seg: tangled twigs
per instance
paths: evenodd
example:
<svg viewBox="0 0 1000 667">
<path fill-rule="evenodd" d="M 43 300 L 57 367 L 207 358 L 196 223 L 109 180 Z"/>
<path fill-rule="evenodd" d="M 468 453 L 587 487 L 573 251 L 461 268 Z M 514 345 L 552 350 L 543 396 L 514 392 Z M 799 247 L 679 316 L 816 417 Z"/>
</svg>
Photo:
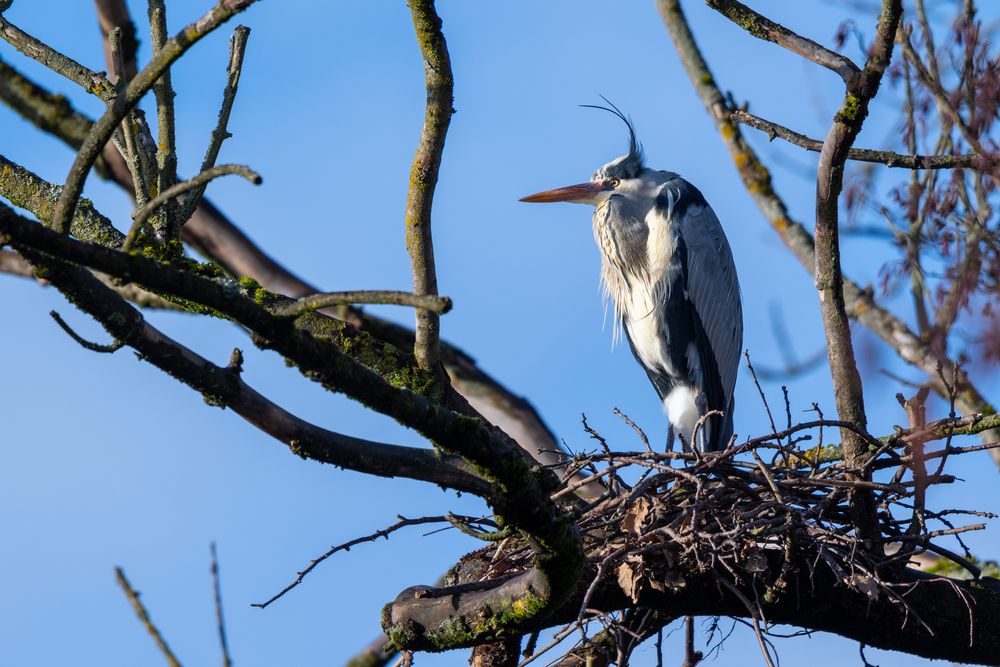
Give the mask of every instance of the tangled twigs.
<svg viewBox="0 0 1000 667">
<path fill-rule="evenodd" d="M 924 503 L 926 487 L 951 481 L 948 475 L 927 475 L 917 482 L 884 474 L 871 481 L 850 476 L 846 461 L 814 459 L 809 467 L 783 465 L 782 454 L 792 461 L 805 459 L 807 453 L 788 443 L 788 433 L 828 428 L 832 423 L 821 419 L 757 438 L 699 458 L 684 452 L 614 451 L 602 435 L 585 423 L 585 431 L 601 445 L 597 452 L 577 457 L 577 466 L 596 465 L 595 476 L 639 476 L 641 481 L 630 487 L 615 483 L 608 497 L 578 514 L 577 527 L 584 537 L 589 569 L 571 603 L 545 622 L 550 626 L 567 622 L 559 637 L 581 631 L 582 637 L 559 665 L 578 665 L 587 660 L 604 665 L 627 657 L 640 640 L 655 637 L 662 626 L 677 616 L 717 614 L 748 617 L 767 664 L 776 664 L 769 625 L 791 621 L 805 628 L 827 629 L 832 610 L 843 601 L 861 614 L 891 615 L 899 625 L 889 630 L 939 634 L 938 603 L 952 591 L 962 634 L 974 633 L 978 647 L 991 632 L 990 621 L 967 614 L 970 590 L 940 577 L 921 579 L 905 566 L 910 558 L 930 551 L 979 577 L 975 564 L 937 542 L 986 528 L 984 523 L 953 524 L 955 516 L 990 516 L 983 512 L 921 507 L 922 521 L 913 522 L 914 508 Z M 451 627 L 462 628 L 477 605 L 462 594 L 476 595 L 479 604 L 505 589 L 530 585 L 530 549 L 515 536 L 503 547 L 476 552 L 490 558 L 486 576 L 446 590 L 458 611 L 450 617 Z M 862 488 L 879 494 L 878 531 L 889 548 L 885 552 L 865 549 L 851 522 L 850 491 Z M 933 432 L 921 419 L 894 435 L 900 448 L 916 434 L 924 444 L 947 437 L 952 428 L 962 428 L 963 417 L 935 423 Z M 800 596 L 816 596 L 820 590 L 838 600 L 824 613 L 810 620 L 803 617 Z M 901 458 L 884 440 L 859 431 L 873 446 L 871 457 L 898 466 Z M 855 638 L 868 644 L 891 648 L 891 641 L 868 634 Z M 659 615 L 656 623 L 637 623 L 652 611 Z M 398 598 L 394 608 L 413 610 L 414 605 Z M 586 629 L 597 622 L 605 629 L 590 637 Z M 531 661 L 553 648 L 558 641 L 531 654 Z M 579 482 L 567 479 L 558 495 Z M 427 643 L 414 642 L 413 648 L 427 648 Z M 414 595 L 426 599 L 423 588 Z"/>
</svg>

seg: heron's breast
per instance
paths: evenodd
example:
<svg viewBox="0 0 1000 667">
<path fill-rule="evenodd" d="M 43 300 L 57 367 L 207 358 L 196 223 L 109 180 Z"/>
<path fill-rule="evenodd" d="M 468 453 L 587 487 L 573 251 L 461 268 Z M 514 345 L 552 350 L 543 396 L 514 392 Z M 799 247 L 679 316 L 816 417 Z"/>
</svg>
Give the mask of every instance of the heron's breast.
<svg viewBox="0 0 1000 667">
<path fill-rule="evenodd" d="M 667 331 L 662 322 L 663 308 L 651 287 L 644 283 L 637 283 L 624 294 L 623 303 L 619 304 L 628 333 L 634 349 L 640 361 L 646 368 L 660 371 L 670 375 L 675 375 L 667 350 Z"/>
</svg>

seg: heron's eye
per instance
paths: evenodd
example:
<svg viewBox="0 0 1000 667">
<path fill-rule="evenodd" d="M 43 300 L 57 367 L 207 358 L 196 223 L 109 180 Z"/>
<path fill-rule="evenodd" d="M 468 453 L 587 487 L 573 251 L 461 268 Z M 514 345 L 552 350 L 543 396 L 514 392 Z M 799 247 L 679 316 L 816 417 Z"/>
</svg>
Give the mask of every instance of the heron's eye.
<svg viewBox="0 0 1000 667">
<path fill-rule="evenodd" d="M 612 189 L 613 189 L 617 188 L 620 184 L 620 179 L 614 178 L 613 178 L 608 181 Z"/>
</svg>

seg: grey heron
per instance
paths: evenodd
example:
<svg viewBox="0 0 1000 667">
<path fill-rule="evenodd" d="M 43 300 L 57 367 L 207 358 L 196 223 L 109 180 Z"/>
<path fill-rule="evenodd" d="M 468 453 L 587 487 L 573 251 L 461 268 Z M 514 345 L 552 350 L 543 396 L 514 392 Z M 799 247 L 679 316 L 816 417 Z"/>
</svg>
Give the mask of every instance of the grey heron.
<svg viewBox="0 0 1000 667">
<path fill-rule="evenodd" d="M 733 432 L 733 395 L 742 344 L 743 322 L 739 284 L 729 243 L 719 220 L 698 189 L 676 173 L 646 168 L 631 120 L 613 105 L 608 110 L 626 123 L 629 135 L 629 152 L 599 168 L 588 182 L 541 192 L 520 199 L 525 202 L 570 202 L 594 205 L 593 231 L 601 257 L 601 275 L 605 293 L 613 303 L 615 340 L 623 330 L 636 359 L 645 370 L 662 403 L 669 422 L 668 445 L 677 434 L 686 450 L 715 451 L 725 448 Z"/>
</svg>

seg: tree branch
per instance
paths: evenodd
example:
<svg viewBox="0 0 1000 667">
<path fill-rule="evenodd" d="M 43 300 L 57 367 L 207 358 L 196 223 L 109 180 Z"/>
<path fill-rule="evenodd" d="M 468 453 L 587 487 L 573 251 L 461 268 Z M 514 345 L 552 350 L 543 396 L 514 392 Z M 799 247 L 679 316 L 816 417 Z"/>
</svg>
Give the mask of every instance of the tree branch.
<svg viewBox="0 0 1000 667">
<path fill-rule="evenodd" d="M 117 96 L 116 88 L 105 75 L 91 70 L 16 27 L 0 14 L 0 37 L 20 52 L 79 85 L 86 91 L 109 103 Z"/>
<path fill-rule="evenodd" d="M 449 312 L 452 306 L 451 298 L 431 295 L 418 295 L 406 292 L 383 290 L 362 290 L 360 291 L 349 291 L 320 293 L 303 297 L 276 312 L 281 316 L 295 317 L 307 312 L 340 305 L 365 304 L 391 304 L 415 307 L 441 314 Z"/>
<path fill-rule="evenodd" d="M 681 8 L 678 0 L 658 0 L 658 8 L 694 89 L 712 118 L 729 151 L 748 192 L 766 219 L 807 271 L 814 273 L 816 256 L 813 238 L 803 225 L 790 217 L 784 202 L 772 186 L 770 174 L 730 116 L 732 112 L 701 53 Z M 845 277 L 843 288 L 848 314 L 868 328 L 908 363 L 922 370 L 931 378 L 932 387 L 938 394 L 948 397 L 948 389 L 936 378 L 939 363 L 946 368 L 955 368 L 955 363 L 942 352 L 934 349 L 903 322 L 875 301 L 870 291 Z M 958 388 L 957 405 L 966 414 L 993 414 L 995 409 L 960 370 L 953 379 Z M 1000 431 L 983 433 L 984 440 L 1000 440 Z M 991 451 L 994 460 L 1000 467 L 1000 451 Z"/>
<path fill-rule="evenodd" d="M 838 74 L 848 86 L 861 71 L 856 64 L 842 54 L 832 51 L 809 39 L 805 38 L 749 8 L 736 0 L 707 0 L 708 5 L 744 29 L 754 37 L 774 43 Z"/>
<path fill-rule="evenodd" d="M 851 160 L 882 164 L 891 168 L 900 168 L 919 170 L 969 168 L 984 172 L 995 170 L 1000 162 L 1000 157 L 975 153 L 966 155 L 908 155 L 887 151 L 852 148 L 848 151 L 847 159 Z M 798 133 L 786 127 L 738 109 L 731 113 L 732 120 L 767 133 L 771 141 L 776 137 L 813 152 L 820 152 L 824 142 Z"/>
<path fill-rule="evenodd" d="M 173 340 L 145 321 L 141 314 L 85 270 L 63 264 L 28 249 L 33 262 L 43 267 L 46 278 L 78 306 L 93 317 L 116 339 L 135 349 L 144 359 L 203 395 L 207 403 L 231 409 L 257 428 L 287 445 L 292 452 L 301 457 L 372 475 L 387 477 L 407 477 L 482 496 L 489 496 L 491 486 L 458 457 L 443 455 L 431 450 L 387 444 L 352 437 L 324 429 L 302 420 L 262 396 L 240 378 L 239 367 L 219 367 Z M 0 211 L 0 220 L 6 220 L 12 213 L 5 206 Z"/>
<path fill-rule="evenodd" d="M 228 130 L 228 123 L 235 100 L 247 42 L 250 32 L 248 27 L 240 25 L 235 28 L 230 40 L 230 50 L 226 84 L 216 126 L 212 133 L 201 167 L 201 172 L 205 172 L 214 167 L 224 141 L 231 136 Z M 207 186 L 207 183 L 192 192 L 184 202 L 178 215 L 179 224 L 183 225 L 190 219 L 198 207 Z"/>
<path fill-rule="evenodd" d="M 123 71 L 121 80 L 127 82 L 135 76 L 137 70 L 136 59 L 139 43 L 137 39 L 136 27 L 130 16 L 124 0 L 95 0 L 95 6 L 104 45 L 105 62 L 109 71 L 113 71 L 113 60 L 108 40 L 111 31 L 116 27 L 121 29 L 122 41 Z"/>
<path fill-rule="evenodd" d="M 445 342 L 442 346 L 442 360 L 456 389 L 464 395 L 476 410 L 513 437 L 538 461 L 552 465 L 563 461 L 558 441 L 534 407 L 524 398 L 515 394 L 477 366 L 473 357 Z M 200 200 L 192 216 L 182 229 L 183 240 L 224 267 L 231 275 L 252 278 L 272 292 L 299 298 L 322 291 L 304 281 L 265 253 L 208 200 Z M 0 61 L 0 98 L 44 131 L 51 132 L 72 148 L 78 149 L 93 122 L 74 110 L 62 96 L 53 95 Z M 335 314 L 363 330 L 402 349 L 413 349 L 415 333 L 410 329 L 357 310 L 342 310 Z M 131 192 L 131 179 L 121 155 L 110 143 L 104 149 L 103 160 L 107 168 L 102 172 L 98 161 L 98 173 L 112 179 L 125 190 Z M 220 111 L 220 124 L 213 135 L 213 146 L 225 125 Z M 239 27 L 234 35 L 238 47 L 232 53 L 239 54 Z M 238 71 L 230 68 L 230 82 Z M 50 219 L 51 211 L 39 219 Z"/>
<path fill-rule="evenodd" d="M 165 43 L 163 48 L 128 84 L 124 91 L 115 97 L 108 110 L 93 126 L 81 145 L 56 204 L 52 219 L 53 228 L 63 233 L 67 232 L 77 200 L 81 195 L 84 183 L 94 163 L 116 128 L 124 117 L 153 86 L 175 61 L 199 40 L 237 13 L 245 9 L 257 0 L 220 0 L 217 4 L 201 18 L 183 29 L 174 37 Z"/>
<path fill-rule="evenodd" d="M 417 295 L 438 295 L 431 229 L 432 202 L 447 131 L 453 111 L 453 80 L 449 55 L 441 27 L 442 23 L 435 10 L 433 0 L 408 0 L 415 31 L 424 61 L 427 96 L 425 117 L 419 145 L 412 164 L 406 208 L 406 241 L 412 264 L 414 291 Z M 418 308 L 416 315 L 414 354 L 422 368 L 431 369 L 436 367 L 440 359 L 439 318 L 436 312 Z"/>
<path fill-rule="evenodd" d="M 171 73 L 168 65 L 154 82 L 152 86 L 156 102 L 157 116 L 157 192 L 160 196 L 174 186 L 177 181 L 177 165 L 174 102 L 175 95 L 171 82 Z M 164 0 L 148 0 L 148 15 L 154 61 L 164 53 L 167 40 L 166 11 Z M 173 241 L 179 240 L 179 223 L 177 219 L 177 203 L 167 198 L 157 218 L 162 220 L 161 225 L 153 224 L 162 228 L 166 239 Z"/>
<path fill-rule="evenodd" d="M 191 190 L 204 187 L 210 181 L 225 175 L 239 175 L 255 185 L 259 185 L 263 182 L 260 175 L 248 167 L 241 165 L 222 165 L 207 169 L 191 179 L 174 184 L 163 190 L 133 215 L 133 223 L 122 246 L 122 250 L 128 250 L 134 243 L 138 233 L 149 218 L 164 204 Z"/>
<path fill-rule="evenodd" d="M 644 571 L 655 572 L 657 581 L 671 582 L 663 586 L 643 586 L 635 599 L 625 596 L 614 572 L 597 583 L 589 607 L 607 613 L 635 606 L 656 611 L 668 618 L 690 615 L 747 617 L 756 610 L 771 624 L 787 624 L 807 629 L 830 632 L 882 649 L 903 651 L 917 656 L 1000 666 L 1000 581 L 985 578 L 975 582 L 955 580 L 903 568 L 893 586 L 906 593 L 906 606 L 899 605 L 891 595 L 870 595 L 845 585 L 831 571 L 799 556 L 789 569 L 783 594 L 768 597 L 754 585 L 752 576 L 729 587 L 720 586 L 716 576 L 683 559 L 679 561 L 669 542 L 644 554 Z M 387 636 L 398 645 L 414 650 L 436 651 L 477 644 L 477 612 L 532 588 L 535 575 L 530 571 L 487 589 L 457 592 L 443 596 L 421 597 L 428 587 L 413 587 L 402 592 L 383 612 Z M 596 574 L 596 567 L 590 564 L 570 602 L 548 617 L 534 619 L 526 628 L 537 631 L 575 621 L 580 602 Z M 756 606 L 747 607 L 746 600 L 756 600 Z M 919 615 L 926 625 L 913 619 Z"/>
<path fill-rule="evenodd" d="M 863 428 L 867 425 L 861 379 L 857 368 L 844 294 L 839 242 L 839 196 L 843 187 L 843 173 L 849 150 L 867 117 L 869 101 L 877 94 L 883 73 L 890 63 L 896 33 L 902 13 L 901 0 L 884 0 L 875 40 L 864 68 L 859 77 L 848 84 L 844 101 L 824 142 L 819 161 L 817 177 L 816 221 L 814 233 L 816 259 L 815 278 L 827 341 L 828 355 L 839 417 Z M 869 548 L 881 548 L 876 525 L 874 499 L 870 491 L 858 489 L 851 492 L 852 521 Z M 855 471 L 863 470 L 868 456 L 866 444 L 851 431 L 841 429 L 842 445 L 847 466 Z M 851 473 L 847 479 L 861 478 L 861 474 Z"/>
<path fill-rule="evenodd" d="M 130 602 L 138 617 L 171 667 L 181 667 L 180 663 L 160 632 L 153 622 L 149 613 L 140 599 L 139 592 L 134 590 L 121 567 L 115 567 L 116 578 L 119 585 Z"/>
</svg>

